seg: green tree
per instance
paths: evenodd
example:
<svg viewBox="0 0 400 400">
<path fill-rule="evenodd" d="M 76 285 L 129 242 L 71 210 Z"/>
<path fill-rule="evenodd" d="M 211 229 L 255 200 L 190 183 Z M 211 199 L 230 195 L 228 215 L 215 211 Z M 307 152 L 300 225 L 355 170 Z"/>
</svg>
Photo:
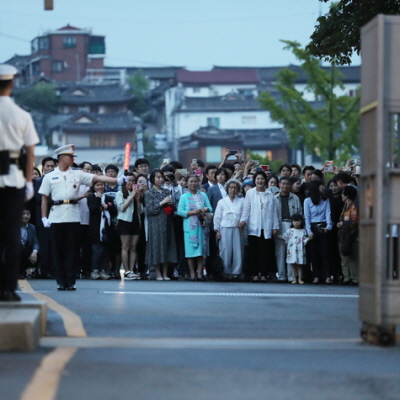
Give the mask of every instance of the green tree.
<svg viewBox="0 0 400 400">
<path fill-rule="evenodd" d="M 332 4 L 328 13 L 318 18 L 314 33 L 310 36 L 311 41 L 306 48 L 315 56 L 330 62 L 334 61 L 338 64 L 351 64 L 351 57 L 354 52 L 360 54 L 361 45 L 360 28 L 374 18 L 377 14 L 400 15 L 400 7 L 399 0 L 341 0 Z M 331 0 L 318 0 L 323 2 L 327 2 Z"/>
<path fill-rule="evenodd" d="M 269 165 L 270 169 L 271 170 L 275 173 L 278 173 L 280 166 L 284 164 L 284 161 L 283 161 L 279 159 L 274 161 L 270 160 L 268 156 L 262 157 L 261 155 L 254 153 L 249 150 L 247 150 L 247 157 L 248 159 L 257 160 L 259 161 L 259 165 Z"/>
<path fill-rule="evenodd" d="M 47 123 L 51 114 L 56 113 L 59 102 L 59 98 L 56 92 L 56 85 L 43 82 L 40 82 L 32 87 L 25 88 L 17 92 L 15 96 L 16 102 L 18 104 L 26 107 L 33 111 L 32 114 L 34 120 L 40 134 L 42 140 L 48 128 Z"/>
<path fill-rule="evenodd" d="M 137 116 L 141 116 L 146 113 L 149 109 L 148 101 L 147 100 L 149 88 L 149 81 L 145 76 L 142 70 L 138 69 L 133 76 L 129 77 L 128 81 L 129 87 L 129 93 L 135 97 L 133 105 L 132 110 Z"/>
<path fill-rule="evenodd" d="M 276 88 L 281 96 L 279 101 L 269 93 L 265 92 L 260 94 L 259 99 L 262 108 L 270 111 L 272 120 L 282 123 L 289 136 L 290 143 L 293 148 L 298 148 L 304 145 L 309 154 L 315 153 L 322 158 L 332 160 L 339 158 L 343 160 L 358 147 L 359 133 L 359 97 L 338 96 L 334 93 L 336 88 L 344 89 L 339 71 L 333 63 L 329 71 L 320 67 L 318 59 L 310 55 L 309 51 L 302 49 L 299 43 L 285 40 L 285 49 L 291 50 L 300 62 L 302 70 L 308 80 L 305 91 L 313 93 L 317 102 L 313 103 L 304 99 L 304 94 L 295 88 L 295 82 L 299 74 L 291 69 L 283 68 L 277 74 Z"/>
</svg>

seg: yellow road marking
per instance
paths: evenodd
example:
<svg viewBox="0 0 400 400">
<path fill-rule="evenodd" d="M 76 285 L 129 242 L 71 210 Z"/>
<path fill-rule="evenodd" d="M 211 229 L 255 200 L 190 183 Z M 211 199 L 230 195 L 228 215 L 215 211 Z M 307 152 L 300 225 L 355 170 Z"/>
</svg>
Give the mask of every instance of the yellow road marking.
<svg viewBox="0 0 400 400">
<path fill-rule="evenodd" d="M 56 312 L 61 316 L 67 335 L 71 337 L 88 337 L 83 325 L 81 318 L 76 314 L 70 310 L 63 306 L 58 303 L 49 297 L 43 294 L 35 292 L 27 280 L 19 280 L 18 283 L 22 291 L 31 295 L 39 300 L 42 300 L 46 302 L 49 308 Z"/>
<path fill-rule="evenodd" d="M 40 365 L 36 371 L 32 379 L 23 392 L 20 400 L 55 400 L 62 372 L 66 365 L 78 350 L 77 348 L 61 348 L 56 348 L 56 349 L 44 357 Z"/>
<path fill-rule="evenodd" d="M 34 375 L 22 394 L 20 400 L 54 400 L 56 397 L 62 373 L 68 363 L 79 349 L 76 347 L 57 347 L 44 358 L 36 371 Z M 67 336 L 75 338 L 86 338 L 87 334 L 80 317 L 72 311 L 61 305 L 49 297 L 43 294 L 35 292 L 27 280 L 19 280 L 18 283 L 21 290 L 25 293 L 29 294 L 39 300 L 45 301 L 48 307 L 59 314 L 62 319 Z"/>
</svg>

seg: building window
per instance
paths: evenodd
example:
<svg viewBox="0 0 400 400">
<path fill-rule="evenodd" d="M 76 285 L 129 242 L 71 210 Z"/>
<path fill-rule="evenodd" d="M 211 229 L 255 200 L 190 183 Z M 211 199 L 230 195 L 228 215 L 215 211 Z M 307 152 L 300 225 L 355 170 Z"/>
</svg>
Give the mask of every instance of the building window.
<svg viewBox="0 0 400 400">
<path fill-rule="evenodd" d="M 193 89 L 193 93 L 199 93 L 200 92 L 200 88 L 198 87 L 194 87 Z"/>
<path fill-rule="evenodd" d="M 75 48 L 76 46 L 76 38 L 74 37 L 64 37 L 64 48 Z"/>
<path fill-rule="evenodd" d="M 220 127 L 220 118 L 218 117 L 208 117 L 207 120 L 207 126 L 212 126 L 218 128 Z"/>
<path fill-rule="evenodd" d="M 105 38 L 101 36 L 90 36 L 89 39 L 89 49 L 88 53 L 92 55 L 97 54 L 105 54 L 106 51 L 105 46 Z"/>
<path fill-rule="evenodd" d="M 39 50 L 48 50 L 49 48 L 49 38 L 47 37 L 42 37 L 44 38 L 39 38 Z"/>
<path fill-rule="evenodd" d="M 55 72 L 61 72 L 63 71 L 63 67 L 64 67 L 63 61 L 53 61 L 52 64 L 52 71 Z"/>
<path fill-rule="evenodd" d="M 206 149 L 206 161 L 207 163 L 211 163 L 220 162 L 221 160 L 222 154 L 222 150 L 221 146 L 207 146 Z"/>
<path fill-rule="evenodd" d="M 117 143 L 117 138 L 115 133 L 104 134 L 98 133 L 100 134 L 92 134 L 91 137 L 91 147 L 116 147 Z"/>
<path fill-rule="evenodd" d="M 245 125 L 256 125 L 257 121 L 257 117 L 255 116 L 242 116 L 242 124 Z"/>
</svg>

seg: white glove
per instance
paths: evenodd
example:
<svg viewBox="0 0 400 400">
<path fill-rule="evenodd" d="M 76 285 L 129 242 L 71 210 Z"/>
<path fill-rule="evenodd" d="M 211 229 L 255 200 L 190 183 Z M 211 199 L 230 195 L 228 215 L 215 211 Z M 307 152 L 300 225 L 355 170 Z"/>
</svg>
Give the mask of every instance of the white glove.
<svg viewBox="0 0 400 400">
<path fill-rule="evenodd" d="M 29 201 L 34 195 L 33 183 L 31 182 L 26 182 L 25 199 L 25 201 Z"/>
<path fill-rule="evenodd" d="M 42 217 L 43 226 L 46 228 L 50 228 L 51 224 L 51 222 L 47 219 L 49 218 L 44 217 L 43 219 Z"/>
<path fill-rule="evenodd" d="M 118 178 L 118 185 L 122 185 L 122 184 L 127 182 L 129 180 L 129 176 L 122 175 L 122 176 Z"/>
</svg>

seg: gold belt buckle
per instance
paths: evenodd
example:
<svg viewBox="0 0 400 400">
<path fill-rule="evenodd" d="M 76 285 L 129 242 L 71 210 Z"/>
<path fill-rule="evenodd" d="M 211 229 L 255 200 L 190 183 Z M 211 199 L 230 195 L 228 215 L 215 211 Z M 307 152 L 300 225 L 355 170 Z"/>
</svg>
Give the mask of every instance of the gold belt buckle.
<svg viewBox="0 0 400 400">
<path fill-rule="evenodd" d="M 68 198 L 67 200 L 63 200 L 63 204 L 70 204 L 70 200 Z"/>
</svg>

